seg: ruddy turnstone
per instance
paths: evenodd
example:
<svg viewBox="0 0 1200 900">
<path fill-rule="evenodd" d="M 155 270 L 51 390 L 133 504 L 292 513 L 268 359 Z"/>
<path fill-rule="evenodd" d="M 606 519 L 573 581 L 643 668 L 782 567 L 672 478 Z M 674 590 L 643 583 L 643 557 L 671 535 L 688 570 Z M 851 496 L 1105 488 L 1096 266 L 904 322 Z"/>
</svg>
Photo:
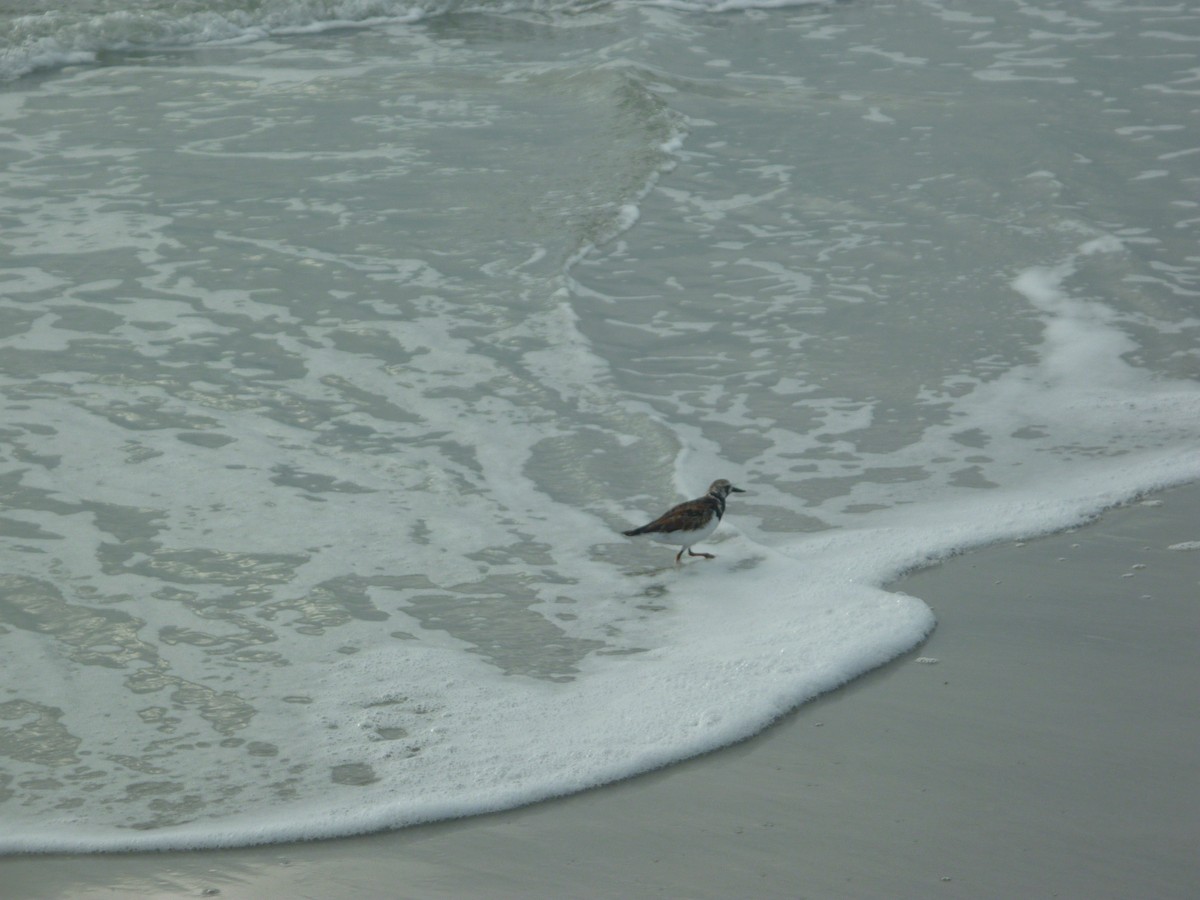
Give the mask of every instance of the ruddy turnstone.
<svg viewBox="0 0 1200 900">
<path fill-rule="evenodd" d="M 708 538 L 716 529 L 725 511 L 726 497 L 732 492 L 745 492 L 724 479 L 719 479 L 713 482 L 704 496 L 678 504 L 648 524 L 623 532 L 625 536 L 634 537 L 644 535 L 657 542 L 683 546 L 675 558 L 678 565 L 685 550 L 691 557 L 716 558 L 710 553 L 692 553 L 691 546 Z"/>
</svg>

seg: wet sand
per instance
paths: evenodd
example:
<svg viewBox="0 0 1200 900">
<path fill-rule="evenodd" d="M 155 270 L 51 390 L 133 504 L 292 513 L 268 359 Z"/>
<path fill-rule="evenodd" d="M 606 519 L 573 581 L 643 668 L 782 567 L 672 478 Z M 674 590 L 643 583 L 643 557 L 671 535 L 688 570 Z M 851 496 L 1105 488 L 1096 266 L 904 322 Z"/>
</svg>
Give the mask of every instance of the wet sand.
<svg viewBox="0 0 1200 900">
<path fill-rule="evenodd" d="M 940 623 L 926 643 L 879 670 L 807 705 L 751 741 L 683 764 L 593 791 L 504 813 L 344 840 L 189 853 L 31 856 L 0 859 L 0 897 L 17 898 L 183 897 L 312 898 L 802 898 L 951 897 L 1182 898 L 1195 896 L 1200 884 L 1200 550 L 1177 545 L 1200 542 L 1200 485 L 1190 485 L 1110 512 L 1091 526 L 1036 540 L 981 549 L 913 575 L 895 587 L 928 601 Z"/>
</svg>

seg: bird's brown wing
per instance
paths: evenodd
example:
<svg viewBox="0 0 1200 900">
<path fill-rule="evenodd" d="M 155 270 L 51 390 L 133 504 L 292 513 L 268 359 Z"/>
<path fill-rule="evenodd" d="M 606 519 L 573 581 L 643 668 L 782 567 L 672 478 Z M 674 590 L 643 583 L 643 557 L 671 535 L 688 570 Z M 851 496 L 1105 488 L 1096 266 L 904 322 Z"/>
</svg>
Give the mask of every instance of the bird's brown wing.
<svg viewBox="0 0 1200 900">
<path fill-rule="evenodd" d="M 649 523 L 633 531 L 634 534 L 653 532 L 669 533 L 684 530 L 694 530 L 702 527 L 709 512 L 708 504 L 701 501 L 687 501 L 673 507 L 661 516 Z"/>
</svg>

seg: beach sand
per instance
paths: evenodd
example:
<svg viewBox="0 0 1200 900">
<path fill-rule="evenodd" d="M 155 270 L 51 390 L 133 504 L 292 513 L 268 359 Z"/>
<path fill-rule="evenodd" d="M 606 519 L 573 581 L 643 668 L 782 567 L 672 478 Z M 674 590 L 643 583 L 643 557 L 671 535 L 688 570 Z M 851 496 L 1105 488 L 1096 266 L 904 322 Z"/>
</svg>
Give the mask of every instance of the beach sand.
<svg viewBox="0 0 1200 900">
<path fill-rule="evenodd" d="M 188 853 L 31 856 L 0 859 L 0 896 L 7 898 L 192 897 L 305 898 L 802 898 L 962 897 L 1179 898 L 1200 896 L 1200 647 L 1200 550 L 1171 546 L 1200 541 L 1200 485 L 1191 485 L 1109 512 L 1097 523 L 1068 533 L 974 551 L 907 578 L 895 587 L 929 602 L 940 624 L 927 642 L 892 663 L 802 708 L 748 742 L 677 766 L 575 796 L 492 815 L 343 840 Z"/>
</svg>

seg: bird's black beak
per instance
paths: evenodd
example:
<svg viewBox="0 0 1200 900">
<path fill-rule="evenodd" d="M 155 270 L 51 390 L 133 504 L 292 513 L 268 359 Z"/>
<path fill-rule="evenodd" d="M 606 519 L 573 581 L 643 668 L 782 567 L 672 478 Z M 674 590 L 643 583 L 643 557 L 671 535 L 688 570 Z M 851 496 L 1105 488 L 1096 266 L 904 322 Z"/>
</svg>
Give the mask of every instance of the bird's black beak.
<svg viewBox="0 0 1200 900">
<path fill-rule="evenodd" d="M 731 486 L 730 489 L 731 492 L 745 493 L 746 491 L 742 489 L 735 487 Z"/>
</svg>

